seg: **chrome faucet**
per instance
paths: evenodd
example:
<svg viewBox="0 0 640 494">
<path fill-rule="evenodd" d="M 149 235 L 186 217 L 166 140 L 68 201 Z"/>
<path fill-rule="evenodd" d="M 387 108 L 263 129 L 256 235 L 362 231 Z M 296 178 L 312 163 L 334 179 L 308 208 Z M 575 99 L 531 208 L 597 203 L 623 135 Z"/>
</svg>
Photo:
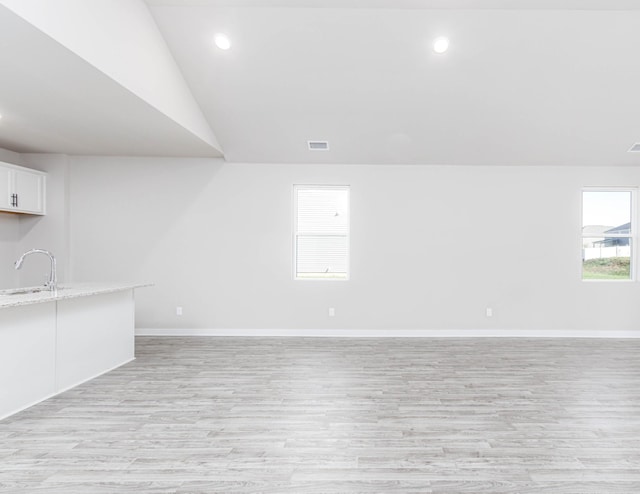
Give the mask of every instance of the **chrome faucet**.
<svg viewBox="0 0 640 494">
<path fill-rule="evenodd" d="M 47 250 L 37 249 L 31 249 L 20 256 L 20 258 L 15 262 L 14 266 L 17 271 L 21 268 L 25 258 L 30 254 L 39 253 L 47 255 L 50 259 L 51 263 L 51 269 L 50 273 L 49 280 L 45 285 L 49 290 L 53 291 L 57 291 L 57 281 L 56 264 L 56 260 L 53 254 Z"/>
</svg>

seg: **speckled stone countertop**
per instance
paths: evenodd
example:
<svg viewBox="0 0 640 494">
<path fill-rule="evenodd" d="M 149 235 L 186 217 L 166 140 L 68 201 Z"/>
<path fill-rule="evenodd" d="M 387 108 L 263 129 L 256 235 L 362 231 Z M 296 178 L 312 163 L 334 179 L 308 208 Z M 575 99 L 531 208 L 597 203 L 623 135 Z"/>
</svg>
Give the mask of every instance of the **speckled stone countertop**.
<svg viewBox="0 0 640 494">
<path fill-rule="evenodd" d="M 0 290 L 0 309 L 55 301 L 116 292 L 145 287 L 153 286 L 152 284 L 144 283 L 124 283 L 81 283 L 61 284 L 55 292 L 47 290 L 39 291 L 32 293 L 16 293 L 16 291 L 33 290 L 37 290 L 43 287 L 35 287 L 14 289 Z"/>
</svg>

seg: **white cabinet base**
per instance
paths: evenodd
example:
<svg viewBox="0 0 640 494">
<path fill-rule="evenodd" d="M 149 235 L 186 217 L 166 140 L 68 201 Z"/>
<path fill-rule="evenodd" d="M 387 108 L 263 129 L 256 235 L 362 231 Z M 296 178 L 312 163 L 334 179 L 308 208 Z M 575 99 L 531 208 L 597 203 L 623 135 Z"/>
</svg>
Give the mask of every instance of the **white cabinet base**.
<svg viewBox="0 0 640 494">
<path fill-rule="evenodd" d="M 134 309 L 133 290 L 58 301 L 57 318 L 56 361 L 57 361 L 56 386 L 59 392 L 70 388 L 95 377 L 107 371 L 134 359 Z"/>
<path fill-rule="evenodd" d="M 55 302 L 30 306 L 5 309 L 0 312 L 0 418 L 13 414 L 55 394 Z"/>
<path fill-rule="evenodd" d="M 0 310 L 0 420 L 52 396 L 107 372 L 134 359 L 134 302 L 133 289 L 121 291 L 6 308 Z"/>
</svg>

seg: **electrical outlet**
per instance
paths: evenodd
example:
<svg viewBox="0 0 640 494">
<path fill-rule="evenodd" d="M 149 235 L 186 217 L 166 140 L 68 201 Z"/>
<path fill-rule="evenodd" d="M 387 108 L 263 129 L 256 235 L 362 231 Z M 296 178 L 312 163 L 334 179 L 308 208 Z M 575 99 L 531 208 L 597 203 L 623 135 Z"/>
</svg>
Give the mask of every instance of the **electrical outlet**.
<svg viewBox="0 0 640 494">
<path fill-rule="evenodd" d="M 334 317 L 335 315 L 335 308 L 332 307 L 328 309 L 329 318 L 330 317 Z"/>
<path fill-rule="evenodd" d="M 178 316 L 182 316 L 183 314 L 183 308 L 181 306 L 177 306 L 176 309 L 176 315 Z"/>
<path fill-rule="evenodd" d="M 487 307 L 486 310 L 486 317 L 492 317 L 493 315 L 493 309 L 491 307 Z"/>
</svg>

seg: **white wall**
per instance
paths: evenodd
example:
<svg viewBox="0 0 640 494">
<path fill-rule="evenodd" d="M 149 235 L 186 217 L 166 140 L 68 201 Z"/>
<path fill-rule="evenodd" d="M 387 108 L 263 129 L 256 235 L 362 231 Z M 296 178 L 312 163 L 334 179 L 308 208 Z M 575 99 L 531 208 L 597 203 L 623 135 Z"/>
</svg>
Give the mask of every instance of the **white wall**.
<svg viewBox="0 0 640 494">
<path fill-rule="evenodd" d="M 201 110 L 195 101 L 148 8 L 143 0 L 66 0 L 0 0 L 0 3 L 112 78 L 120 84 L 218 150 L 220 147 Z"/>
<path fill-rule="evenodd" d="M 69 171 L 68 157 L 64 155 L 34 154 L 22 154 L 23 166 L 47 172 L 47 216 L 20 215 L 19 228 L 18 255 L 33 248 L 38 248 L 51 251 L 56 257 L 57 265 L 58 281 L 62 283 L 70 279 L 69 272 L 69 238 L 70 234 L 68 188 Z M 40 285 L 47 281 L 50 270 L 50 260 L 44 255 L 33 255 L 26 260 L 19 273 L 19 286 L 31 286 Z"/>
<path fill-rule="evenodd" d="M 19 220 L 13 214 L 0 212 L 0 289 L 14 287 L 18 285 L 18 274 L 13 267 L 13 263 L 17 258 L 18 255 L 17 244 L 19 240 Z"/>
<path fill-rule="evenodd" d="M 0 212 L 0 289 L 21 286 L 42 285 L 48 278 L 50 264 L 48 258 L 38 255 L 29 257 L 19 272 L 14 269 L 13 264 L 20 254 L 32 248 L 40 248 L 52 251 L 56 257 L 58 265 L 58 276 L 60 283 L 69 280 L 69 219 L 68 208 L 69 204 L 68 191 L 68 158 L 63 155 L 33 154 L 19 154 L 0 149 L 0 160 L 47 172 L 47 216 L 41 216 L 7 213 Z"/>
<path fill-rule="evenodd" d="M 580 187 L 591 185 L 640 185 L 640 170 L 635 168 L 595 167 L 472 167 L 225 164 L 209 160 L 72 157 L 70 178 L 73 272 L 75 280 L 137 280 L 154 282 L 157 286 L 137 292 L 137 327 L 178 328 L 505 329 L 575 329 L 636 330 L 640 324 L 640 283 L 584 283 L 580 281 Z M 297 183 L 351 184 L 351 281 L 292 281 L 292 185 Z M 494 308 L 494 318 L 485 318 L 485 307 Z M 336 307 L 336 317 L 328 318 L 327 307 Z M 178 305 L 185 309 L 182 318 L 174 314 Z"/>
<path fill-rule="evenodd" d="M 17 286 L 18 282 L 18 274 L 13 267 L 13 263 L 18 255 L 17 246 L 19 239 L 19 219 L 18 215 L 8 213 L 0 212 L 0 289 Z M 21 156 L 17 153 L 0 148 L 0 161 L 15 164 L 22 164 Z"/>
</svg>

